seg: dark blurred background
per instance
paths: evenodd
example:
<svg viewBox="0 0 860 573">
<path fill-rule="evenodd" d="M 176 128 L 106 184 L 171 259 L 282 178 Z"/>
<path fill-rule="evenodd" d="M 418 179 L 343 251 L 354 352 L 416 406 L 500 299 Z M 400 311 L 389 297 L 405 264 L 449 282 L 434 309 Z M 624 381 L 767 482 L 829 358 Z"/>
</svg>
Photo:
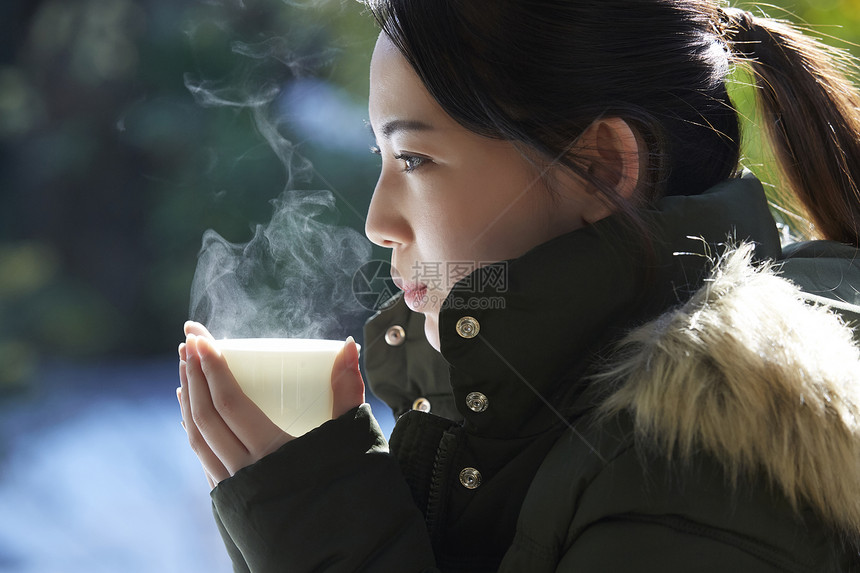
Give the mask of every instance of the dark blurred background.
<svg viewBox="0 0 860 573">
<path fill-rule="evenodd" d="M 0 6 L 0 499 L 0 571 L 229 571 L 210 519 L 203 478 L 182 433 L 175 401 L 175 352 L 188 311 L 189 291 L 203 232 L 211 227 L 230 241 L 249 241 L 252 227 L 271 218 L 270 202 L 287 186 L 331 190 L 337 198 L 341 223 L 361 231 L 379 163 L 366 152 L 371 139 L 365 125 L 368 63 L 376 32 L 371 20 L 354 0 L 5 0 Z M 808 22 L 818 34 L 860 43 L 860 0 L 771 0 L 798 22 Z M 254 121 L 255 100 L 273 88 L 278 92 L 264 108 L 299 159 L 313 163 L 307 178 L 291 178 Z M 760 164 L 766 156 L 753 129 L 746 152 L 750 165 Z M 858 55 L 857 45 L 827 40 Z"/>
<path fill-rule="evenodd" d="M 105 356 L 142 356 L 172 351 L 188 312 L 189 287 L 203 231 L 212 227 L 230 241 L 248 241 L 251 225 L 271 218 L 269 200 L 280 194 L 286 182 L 281 163 L 256 130 L 250 109 L 232 105 L 216 108 L 198 106 L 185 84 L 186 79 L 231 92 L 234 104 L 276 81 L 285 95 L 297 80 L 306 86 L 304 102 L 279 102 L 289 119 L 280 130 L 323 176 L 304 183 L 311 189 L 334 189 L 340 195 L 342 222 L 360 229 L 377 167 L 362 141 L 367 85 L 367 65 L 376 31 L 355 1 L 318 2 L 155 0 L 5 0 L 0 11 L 0 352 L 0 385 L 24 385 L 38 357 L 51 356 L 83 361 Z M 253 56 L 237 53 L 242 46 L 260 46 Z"/>
</svg>

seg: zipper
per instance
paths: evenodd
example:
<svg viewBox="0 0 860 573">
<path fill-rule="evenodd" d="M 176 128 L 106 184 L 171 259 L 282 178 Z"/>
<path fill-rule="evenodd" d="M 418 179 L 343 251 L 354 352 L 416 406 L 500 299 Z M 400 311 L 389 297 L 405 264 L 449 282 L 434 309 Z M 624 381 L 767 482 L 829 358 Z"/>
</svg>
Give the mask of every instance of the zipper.
<svg viewBox="0 0 860 573">
<path fill-rule="evenodd" d="M 448 494 L 450 490 L 450 470 L 452 461 L 459 442 L 459 431 L 445 431 L 440 439 L 435 458 L 432 473 L 425 516 L 426 524 L 431 540 L 434 545 L 441 531 L 440 526 L 444 525 Z"/>
</svg>

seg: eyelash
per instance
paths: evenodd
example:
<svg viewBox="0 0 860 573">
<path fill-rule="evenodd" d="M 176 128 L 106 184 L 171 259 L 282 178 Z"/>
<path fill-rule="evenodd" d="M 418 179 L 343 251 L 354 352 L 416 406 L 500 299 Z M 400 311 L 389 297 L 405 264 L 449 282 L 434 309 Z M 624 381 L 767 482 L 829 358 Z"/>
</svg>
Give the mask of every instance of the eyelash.
<svg viewBox="0 0 860 573">
<path fill-rule="evenodd" d="M 394 159 L 399 160 L 404 162 L 404 172 L 409 173 L 414 171 L 423 165 L 428 159 L 419 156 L 404 154 L 398 154 L 394 155 Z"/>
<path fill-rule="evenodd" d="M 393 155 L 393 159 L 404 162 L 404 167 L 402 171 L 406 173 L 410 173 L 422 166 L 428 159 L 419 156 L 401 153 Z M 379 147 L 373 145 L 370 149 L 371 153 L 381 155 L 381 151 Z"/>
</svg>

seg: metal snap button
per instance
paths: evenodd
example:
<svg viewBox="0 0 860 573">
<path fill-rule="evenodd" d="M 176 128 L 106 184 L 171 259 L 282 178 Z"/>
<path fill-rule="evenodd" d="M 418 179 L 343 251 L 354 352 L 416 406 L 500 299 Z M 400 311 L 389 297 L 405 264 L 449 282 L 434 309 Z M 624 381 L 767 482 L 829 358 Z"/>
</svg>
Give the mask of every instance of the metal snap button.
<svg viewBox="0 0 860 573">
<path fill-rule="evenodd" d="M 468 489 L 476 489 L 481 485 L 482 479 L 481 473 L 474 468 L 468 467 L 462 470 L 459 475 L 459 480 L 461 484 Z"/>
<path fill-rule="evenodd" d="M 384 338 L 387 344 L 394 347 L 402 345 L 405 341 L 406 334 L 404 328 L 398 325 L 396 325 L 387 329 Z"/>
<path fill-rule="evenodd" d="M 484 412 L 488 407 L 489 401 L 486 395 L 479 392 L 471 392 L 466 397 L 466 403 L 469 409 L 477 413 Z"/>
<path fill-rule="evenodd" d="M 456 324 L 456 331 L 463 339 L 471 339 L 478 335 L 480 328 L 479 322 L 474 317 L 468 316 L 460 318 Z"/>
<path fill-rule="evenodd" d="M 412 409 L 423 412 L 428 413 L 431 411 L 431 405 L 430 401 L 423 397 L 419 397 L 413 402 Z"/>
</svg>

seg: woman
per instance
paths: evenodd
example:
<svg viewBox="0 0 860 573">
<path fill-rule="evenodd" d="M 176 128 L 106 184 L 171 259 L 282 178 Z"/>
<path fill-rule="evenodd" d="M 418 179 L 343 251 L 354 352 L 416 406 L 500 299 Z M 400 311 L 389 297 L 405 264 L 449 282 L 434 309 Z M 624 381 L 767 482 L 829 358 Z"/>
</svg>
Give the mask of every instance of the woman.
<svg viewBox="0 0 860 573">
<path fill-rule="evenodd" d="M 817 44 L 775 21 L 696 0 L 486 1 L 377 0 L 366 2 L 382 28 L 371 63 L 370 117 L 383 164 L 366 223 L 369 239 L 392 250 L 392 266 L 404 297 L 372 319 L 367 328 L 368 376 L 398 411 L 415 395 L 447 385 L 459 422 L 427 411 L 427 399 L 399 418 L 388 448 L 365 404 L 355 344 L 347 342 L 333 369 L 334 420 L 295 440 L 278 429 L 243 396 L 202 326 L 190 323 L 180 353 L 180 403 L 189 439 L 209 478 L 216 517 L 237 571 L 843 571 L 857 569 L 860 517 L 860 357 L 847 322 L 860 317 L 858 238 L 860 231 L 860 97 Z M 738 175 L 740 128 L 724 84 L 731 59 L 749 59 L 757 76 L 762 110 L 788 183 L 823 239 L 783 250 L 760 183 Z M 449 371 L 441 382 L 427 379 L 437 368 L 424 362 L 414 328 L 422 319 L 426 341 L 442 355 Z"/>
</svg>

